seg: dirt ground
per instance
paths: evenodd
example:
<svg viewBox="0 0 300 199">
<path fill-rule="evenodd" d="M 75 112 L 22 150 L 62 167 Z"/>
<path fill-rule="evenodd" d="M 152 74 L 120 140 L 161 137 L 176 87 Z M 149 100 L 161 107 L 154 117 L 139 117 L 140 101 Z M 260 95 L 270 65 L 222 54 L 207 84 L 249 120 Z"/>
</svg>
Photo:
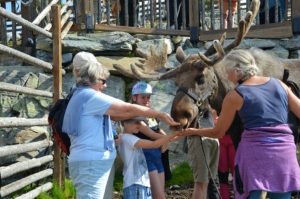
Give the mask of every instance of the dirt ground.
<svg viewBox="0 0 300 199">
<path fill-rule="evenodd" d="M 193 185 L 186 185 L 176 190 L 170 190 L 170 188 L 165 188 L 166 198 L 167 199 L 190 199 L 192 195 L 193 189 Z M 120 193 L 115 193 L 114 195 L 114 199 L 122 199 L 122 194 Z M 290 199 L 300 199 L 299 193 L 298 195 L 290 197 L 292 198 Z M 231 190 L 231 199 L 234 199 L 233 190 Z"/>
<path fill-rule="evenodd" d="M 183 186 L 179 189 L 175 190 L 170 190 L 169 188 L 165 188 L 166 198 L 169 199 L 190 199 L 192 195 L 193 189 L 193 185 L 185 185 L 187 186 Z M 120 193 L 114 193 L 114 199 L 122 199 L 122 194 Z"/>
</svg>

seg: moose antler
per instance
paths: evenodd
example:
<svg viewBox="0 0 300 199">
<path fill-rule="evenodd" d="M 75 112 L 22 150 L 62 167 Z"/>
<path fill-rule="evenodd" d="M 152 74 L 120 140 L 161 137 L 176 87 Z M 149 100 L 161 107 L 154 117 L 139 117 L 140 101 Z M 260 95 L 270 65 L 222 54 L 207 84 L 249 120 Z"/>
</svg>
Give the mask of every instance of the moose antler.
<svg viewBox="0 0 300 199">
<path fill-rule="evenodd" d="M 167 53 L 168 45 L 165 43 L 162 50 L 160 54 L 157 54 L 154 45 L 150 45 L 151 54 L 152 55 L 150 55 L 142 50 L 138 49 L 137 48 L 137 53 L 142 57 L 145 59 L 139 59 L 139 63 L 135 63 L 135 65 L 142 69 L 145 74 L 149 73 L 150 74 L 154 72 L 152 71 L 162 72 L 166 71 L 167 57 Z M 133 73 L 133 70 L 129 71 L 124 67 L 118 64 L 113 64 L 113 67 L 123 74 L 123 75 L 131 77 L 140 79 Z M 131 63 L 131 68 L 135 68 L 134 67 Z"/>
<path fill-rule="evenodd" d="M 198 53 L 199 56 L 202 60 L 204 62 L 209 66 L 213 66 L 214 65 L 218 62 L 223 59 L 223 57 L 240 44 L 250 28 L 253 21 L 258 12 L 260 4 L 260 0 L 252 0 L 251 4 L 250 11 L 248 11 L 244 19 L 239 21 L 238 28 L 237 37 L 236 35 L 235 40 L 226 47 L 224 49 L 219 41 L 215 40 L 208 50 L 203 54 L 204 53 Z M 207 57 L 212 55 L 216 52 L 218 53 L 210 58 Z M 212 46 L 213 46 L 215 50 L 212 50 Z"/>
</svg>

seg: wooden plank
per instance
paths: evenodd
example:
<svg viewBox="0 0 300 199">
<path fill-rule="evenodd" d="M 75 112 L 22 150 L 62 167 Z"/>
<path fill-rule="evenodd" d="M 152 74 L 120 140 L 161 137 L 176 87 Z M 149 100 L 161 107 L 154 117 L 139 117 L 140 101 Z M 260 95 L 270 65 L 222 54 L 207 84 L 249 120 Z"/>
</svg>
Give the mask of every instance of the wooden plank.
<svg viewBox="0 0 300 199">
<path fill-rule="evenodd" d="M 267 39 L 284 38 L 293 37 L 291 21 L 287 21 L 280 23 L 276 23 L 260 25 L 252 26 L 249 31 L 245 37 L 248 38 L 262 38 Z M 203 41 L 211 41 L 217 39 L 219 39 L 224 32 L 226 32 L 227 36 L 226 38 L 235 38 L 237 33 L 237 28 L 231 28 L 233 29 L 221 30 L 201 31 L 200 32 L 200 40 Z M 269 33 L 271 32 L 272 34 Z"/>
<path fill-rule="evenodd" d="M 53 78 L 54 100 L 53 98 L 54 103 L 61 97 L 62 89 L 62 75 L 61 71 L 62 67 L 62 50 L 61 27 L 61 15 L 60 17 L 61 10 L 60 5 L 54 5 L 51 7 L 53 22 L 53 57 Z M 59 188 L 64 188 L 65 180 L 65 154 L 61 152 L 61 150 L 56 139 L 55 138 L 53 147 L 54 153 L 54 179 L 57 184 Z"/>
<path fill-rule="evenodd" d="M 0 3 L 13 2 L 17 1 L 15 0 L 0 0 Z"/>
<path fill-rule="evenodd" d="M 20 19 L 27 20 L 28 22 L 32 22 L 34 20 L 35 16 L 35 10 L 36 0 L 32 0 L 32 2 L 28 7 L 21 4 L 21 14 L 22 18 Z M 23 47 L 27 47 L 31 44 L 28 43 L 28 38 L 33 39 L 33 34 L 32 29 L 30 29 L 27 25 L 27 27 L 22 24 L 22 42 L 21 46 Z M 28 1 L 24 0 L 23 2 L 27 2 Z M 30 25 L 34 26 L 33 24 Z M 17 19 L 16 21 L 18 21 Z"/>
<path fill-rule="evenodd" d="M 291 17 L 292 21 L 295 17 L 299 17 L 300 15 L 300 1 L 298 0 L 291 0 Z"/>
<path fill-rule="evenodd" d="M 117 26 L 100 25 L 96 24 L 95 26 L 95 30 L 108 31 L 122 31 L 133 34 L 143 34 L 162 35 L 169 35 L 174 36 L 178 35 L 183 36 L 190 36 L 190 31 L 186 30 L 170 30 L 164 29 L 146 28 L 137 28 L 133 27 Z M 77 28 L 81 27 L 81 28 L 85 26 L 81 25 L 78 25 L 76 24 L 69 30 L 71 31 L 78 30 Z"/>
<path fill-rule="evenodd" d="M 82 23 L 86 23 L 86 14 L 91 14 L 92 16 L 92 20 L 94 23 L 94 6 L 93 2 L 94 4 L 93 0 L 85 0 L 83 1 L 83 5 L 82 10 L 83 8 L 82 15 L 83 13 L 82 18 Z"/>
</svg>

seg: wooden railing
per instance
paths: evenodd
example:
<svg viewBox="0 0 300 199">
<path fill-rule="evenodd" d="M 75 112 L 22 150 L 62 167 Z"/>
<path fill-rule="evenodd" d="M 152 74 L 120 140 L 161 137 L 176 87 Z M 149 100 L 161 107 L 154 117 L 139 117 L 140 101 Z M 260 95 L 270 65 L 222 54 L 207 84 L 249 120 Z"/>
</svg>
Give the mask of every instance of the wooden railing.
<svg viewBox="0 0 300 199">
<path fill-rule="evenodd" d="M 223 13 L 223 0 L 221 0 L 219 5 L 217 0 L 212 1 L 202 0 L 150 0 L 146 1 L 136 0 L 111 1 L 107 0 L 96 3 L 92 0 L 86 0 L 84 4 L 79 0 L 75 0 L 74 3 L 76 11 L 75 23 L 70 30 L 87 30 L 85 21 L 87 15 L 92 15 L 94 25 L 93 30 L 112 31 L 123 31 L 134 34 L 157 34 L 190 36 L 192 31 L 198 31 L 199 40 L 209 40 L 216 39 L 224 32 Z M 246 37 L 273 38 L 283 38 L 292 36 L 292 22 L 293 18 L 300 15 L 299 0 L 265 0 L 265 5 L 260 9 L 265 10 L 265 23 L 260 25 L 260 19 L 258 15 L 250 31 Z M 236 24 L 246 13 L 250 5 L 250 0 L 238 0 L 238 6 L 234 21 L 229 18 L 229 28 L 232 23 Z M 275 23 L 269 23 L 272 18 L 268 13 L 270 1 L 275 1 Z M 280 10 L 280 1 L 284 1 L 284 15 L 281 20 L 277 17 Z M 229 33 L 227 36 L 231 38 L 235 36 L 236 28 L 230 28 L 225 31 Z M 229 8 L 234 6 L 230 0 Z M 111 12 L 113 7 L 122 9 L 114 9 L 114 13 Z M 231 8 L 228 15 L 232 14 Z M 273 34 L 267 34 L 271 30 Z M 182 21 L 181 25 L 177 21 Z M 199 23 L 201 23 L 201 27 L 199 29 Z M 171 20 L 176 18 L 179 20 Z M 121 3 L 124 2 L 125 6 Z M 129 1 L 134 3 L 128 3 Z"/>
<path fill-rule="evenodd" d="M 0 181 L 1 185 L 0 192 L 0 198 L 4 197 L 23 188 L 28 185 L 42 179 L 45 179 L 49 181 L 33 190 L 18 197 L 20 199 L 37 197 L 41 191 L 47 191 L 51 189 L 53 176 L 55 181 L 59 187 L 64 187 L 65 173 L 65 157 L 55 140 L 52 141 L 52 135 L 48 139 L 38 142 L 8 146 L 0 146 L 0 158 L 11 155 L 25 153 L 31 151 L 48 147 L 54 151 L 54 156 L 48 155 L 36 159 L 32 159 L 10 165 L 0 165 Z M 4 45 L 0 43 L 0 52 L 21 59 L 34 66 L 42 68 L 53 73 L 53 92 L 43 91 L 24 87 L 8 83 L 0 82 L 0 90 L 19 93 L 36 96 L 41 96 L 49 98 L 52 98 L 54 103 L 61 97 L 62 89 L 62 75 L 64 72 L 62 69 L 62 43 L 62 28 L 61 9 L 60 5 L 54 5 L 58 0 L 53 0 L 53 2 L 48 5 L 47 12 L 42 12 L 33 23 L 19 17 L 15 14 L 3 8 L 0 8 L 0 16 L 3 18 L 7 18 L 15 22 L 20 24 L 30 30 L 35 31 L 53 40 L 53 65 Z M 48 126 L 47 118 L 36 118 L 32 119 L 24 118 L 2 118 L 0 120 L 0 128 L 14 128 L 36 126 Z M 50 162 L 54 161 L 54 166 L 51 168 L 47 168 L 41 171 L 25 177 L 21 179 L 14 179 L 14 182 L 4 185 L 2 180 L 10 177 L 14 174 L 34 168 Z M 51 9 L 52 13 L 52 33 L 38 26 L 43 19 L 48 14 Z M 67 27 L 69 26 L 65 26 L 66 33 L 68 32 Z"/>
</svg>

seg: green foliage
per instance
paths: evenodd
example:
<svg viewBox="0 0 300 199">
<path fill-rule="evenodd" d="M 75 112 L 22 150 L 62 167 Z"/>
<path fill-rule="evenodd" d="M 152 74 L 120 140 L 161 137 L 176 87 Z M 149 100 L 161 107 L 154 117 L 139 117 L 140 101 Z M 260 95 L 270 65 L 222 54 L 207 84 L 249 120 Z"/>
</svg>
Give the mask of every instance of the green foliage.
<svg viewBox="0 0 300 199">
<path fill-rule="evenodd" d="M 193 184 L 194 180 L 193 177 L 192 172 L 187 162 L 183 162 L 174 169 L 172 171 L 172 179 L 166 182 L 166 186 L 175 185 L 189 184 Z"/>
<path fill-rule="evenodd" d="M 172 170 L 172 179 L 166 182 L 166 186 L 177 185 L 193 184 L 194 180 L 193 177 L 192 172 L 187 162 L 184 162 L 182 163 Z M 114 185 L 114 190 L 118 192 L 122 192 L 123 176 L 121 172 L 115 174 Z"/>
<path fill-rule="evenodd" d="M 75 198 L 76 194 L 76 190 L 71 180 L 72 179 L 66 179 L 65 182 L 65 190 L 64 194 L 65 192 L 65 197 L 68 198 Z"/>
<path fill-rule="evenodd" d="M 131 94 L 131 88 L 127 88 L 126 86 L 125 93 L 125 100 L 128 101 L 130 100 Z M 127 77 L 123 77 L 123 81 L 124 80 L 126 85 L 131 84 L 133 82 L 133 78 Z"/>
<path fill-rule="evenodd" d="M 122 192 L 123 178 L 122 172 L 117 172 L 115 173 L 114 184 L 114 191 L 121 192 Z"/>
<path fill-rule="evenodd" d="M 52 197 L 47 194 L 48 193 L 43 192 L 36 198 L 39 199 L 52 199 Z"/>
</svg>

